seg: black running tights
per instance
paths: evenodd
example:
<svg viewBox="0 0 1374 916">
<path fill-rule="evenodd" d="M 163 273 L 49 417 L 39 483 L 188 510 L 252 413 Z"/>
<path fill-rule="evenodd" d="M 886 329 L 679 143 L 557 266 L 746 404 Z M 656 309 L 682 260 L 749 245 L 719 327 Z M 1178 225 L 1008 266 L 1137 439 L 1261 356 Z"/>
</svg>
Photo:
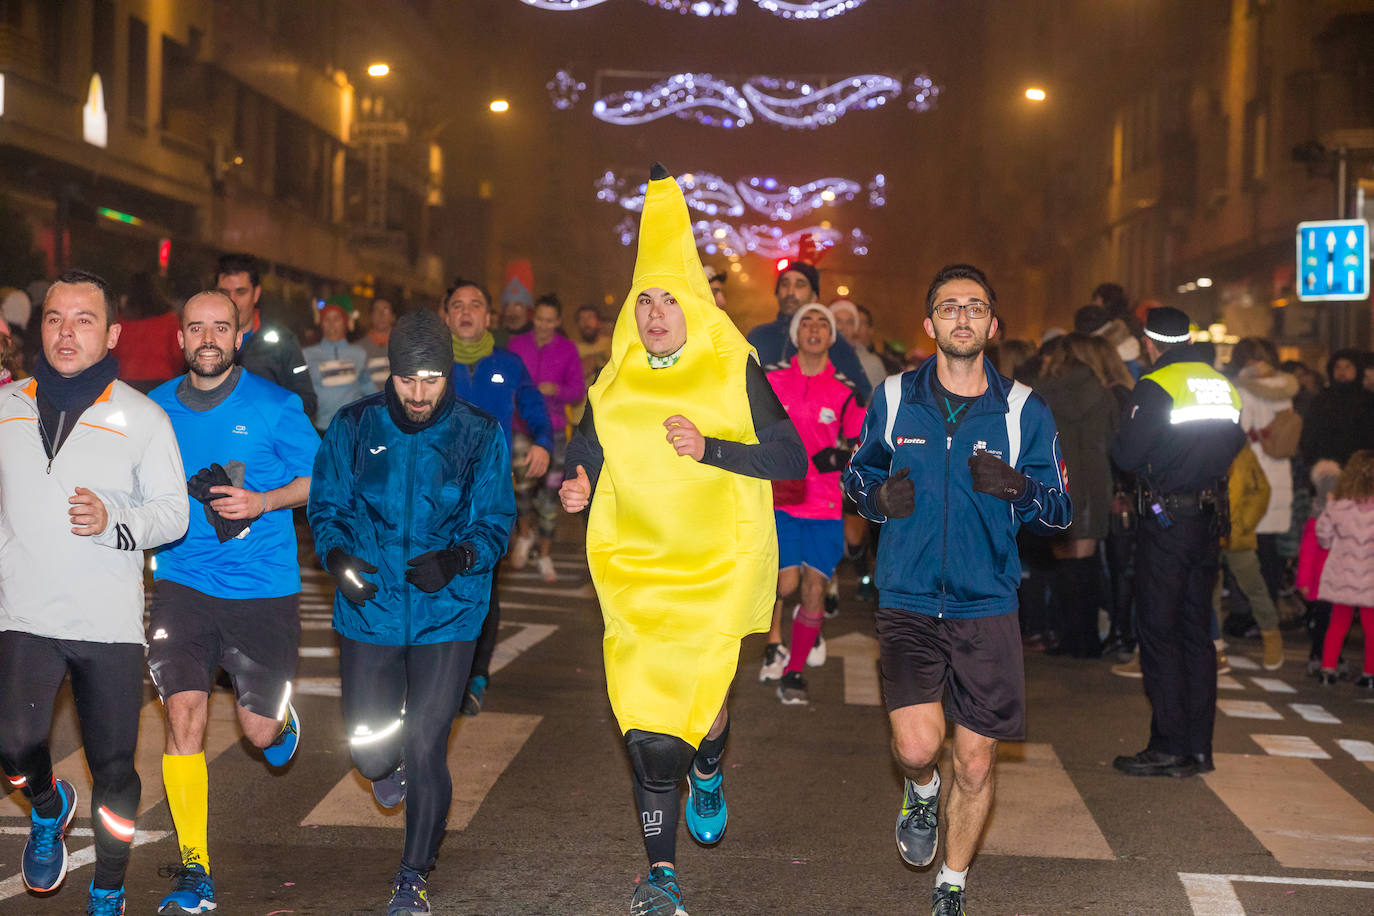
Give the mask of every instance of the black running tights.
<svg viewBox="0 0 1374 916">
<path fill-rule="evenodd" d="M 474 641 L 456 641 L 414 646 L 379 646 L 340 637 L 340 661 L 343 713 L 353 761 L 362 776 L 375 781 L 391 773 L 403 759 L 406 767 L 406 826 L 402 865 L 425 874 L 433 867 L 446 824 L 453 786 L 447 763 L 447 747 L 453 720 L 459 710 L 473 657 Z"/>
</svg>

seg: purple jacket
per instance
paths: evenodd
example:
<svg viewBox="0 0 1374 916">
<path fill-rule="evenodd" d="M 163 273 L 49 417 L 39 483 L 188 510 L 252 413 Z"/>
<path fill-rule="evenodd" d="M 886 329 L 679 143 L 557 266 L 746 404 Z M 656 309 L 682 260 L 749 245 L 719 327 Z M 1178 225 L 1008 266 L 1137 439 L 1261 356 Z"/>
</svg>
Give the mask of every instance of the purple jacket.
<svg viewBox="0 0 1374 916">
<path fill-rule="evenodd" d="M 535 342 L 534 331 L 510 337 L 506 348 L 519 356 L 529 372 L 535 384 L 554 383 L 558 389 L 554 395 L 544 394 L 546 407 L 555 433 L 561 433 L 567 426 L 566 407 L 580 402 L 587 393 L 577 346 L 566 337 L 556 334 L 548 344 L 541 348 Z"/>
</svg>

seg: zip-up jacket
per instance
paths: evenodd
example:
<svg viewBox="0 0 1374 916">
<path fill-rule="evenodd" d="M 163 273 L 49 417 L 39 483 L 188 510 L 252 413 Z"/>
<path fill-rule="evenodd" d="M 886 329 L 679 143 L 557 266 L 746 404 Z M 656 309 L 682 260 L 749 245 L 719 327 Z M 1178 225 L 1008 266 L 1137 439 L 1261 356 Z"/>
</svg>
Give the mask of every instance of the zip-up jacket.
<svg viewBox="0 0 1374 916">
<path fill-rule="evenodd" d="M 520 357 L 500 347 L 495 347 L 491 353 L 471 366 L 456 362 L 449 376 L 455 395 L 493 416 L 504 430 L 508 451 L 512 443 L 514 417 L 517 412 L 533 442 L 553 453 L 553 433 L 545 401 Z"/>
<path fill-rule="evenodd" d="M 325 434 L 314 464 L 308 513 L 318 556 L 324 559 L 335 546 L 379 568 L 364 576 L 378 587 L 375 597 L 360 606 L 337 593 L 334 607 L 333 628 L 350 639 L 380 645 L 416 645 L 477 638 L 488 610 L 492 570 L 505 550 L 515 517 L 509 454 L 501 427 L 493 417 L 455 397 L 441 402 L 440 415 L 418 432 L 404 432 L 391 417 L 383 390 L 340 409 Z M 474 566 L 434 593 L 425 593 L 406 581 L 407 561 L 426 552 L 468 544 L 476 554 Z"/>
<path fill-rule="evenodd" d="M 236 355 L 236 362 L 246 370 L 297 394 L 301 399 L 306 415 L 313 418 L 318 406 L 317 396 L 308 373 L 308 367 L 297 338 L 283 326 L 263 321 L 258 316 L 253 330 L 245 333 L 245 340 Z"/>
<path fill-rule="evenodd" d="M 820 373 L 810 376 L 802 372 L 797 357 L 793 355 L 789 365 L 768 371 L 768 380 L 797 430 L 807 454 L 813 456 L 820 452 L 856 438 L 862 427 L 864 408 L 857 404 L 853 387 L 828 361 Z M 841 471 L 822 473 L 808 460 L 802 497 L 796 504 L 774 506 L 795 518 L 839 520 L 842 516 Z"/>
<path fill-rule="evenodd" d="M 786 363 L 798 350 L 790 339 L 791 316 L 779 313 L 775 320 L 755 327 L 747 334 L 747 340 L 756 350 L 760 363 L 765 366 Z M 856 392 L 861 406 L 868 403 L 872 395 L 872 389 L 862 364 L 853 346 L 842 337 L 836 336 L 827 354 L 836 371 L 846 376 L 852 384 Z"/>
<path fill-rule="evenodd" d="M 1000 376 L 985 357 L 986 388 L 950 437 L 931 390 L 937 361 L 929 358 L 918 369 L 889 377 L 876 391 L 866 415 L 860 443 L 843 476 L 845 491 L 866 518 L 885 524 L 875 565 L 880 607 L 908 610 L 937 617 L 970 618 L 1016 612 L 1021 570 L 1016 542 L 1017 529 L 1026 524 L 1038 533 L 1057 533 L 1068 527 L 1073 515 L 1053 415 L 1045 401 L 1026 386 Z M 1027 476 L 1026 493 L 1014 503 L 973 491 L 968 461 L 976 449 L 988 451 Z M 909 517 L 888 519 L 873 505 L 873 495 L 890 474 L 905 468 L 915 488 L 915 510 Z"/>
<path fill-rule="evenodd" d="M 124 382 L 115 381 L 78 417 L 63 419 L 76 424 L 50 461 L 39 429 L 36 379 L 26 379 L 0 388 L 0 628 L 51 638 L 108 643 L 144 643 L 143 552 L 183 536 L 189 521 L 189 505 L 180 452 L 168 418 L 156 404 Z M 109 519 L 102 534 L 87 537 L 72 533 L 68 500 L 78 486 L 92 490 L 105 506 Z"/>
</svg>

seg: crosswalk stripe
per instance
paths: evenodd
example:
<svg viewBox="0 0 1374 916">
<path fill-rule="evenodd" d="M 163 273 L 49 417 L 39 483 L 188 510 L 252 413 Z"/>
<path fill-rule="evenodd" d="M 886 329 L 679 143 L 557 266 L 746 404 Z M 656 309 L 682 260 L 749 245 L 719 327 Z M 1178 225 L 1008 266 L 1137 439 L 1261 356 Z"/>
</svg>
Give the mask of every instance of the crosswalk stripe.
<svg viewBox="0 0 1374 916">
<path fill-rule="evenodd" d="M 996 771 L 999 802 L 990 815 L 980 852 L 997 855 L 1113 860 L 1115 855 L 1051 745 L 1042 743 L 999 744 Z M 1055 824 L 1054 830 L 1046 831 L 1045 824 Z"/>
<path fill-rule="evenodd" d="M 1374 890 L 1374 883 L 1337 879 L 1305 878 L 1290 876 L 1220 875 L 1179 873 L 1178 876 L 1186 891 L 1193 916 L 1245 916 L 1246 911 L 1232 883 L 1278 884 L 1290 887 L 1324 887 Z"/>
<path fill-rule="evenodd" d="M 461 718 L 456 721 L 449 746 L 447 761 L 453 780 L 453 795 L 447 821 L 449 830 L 464 830 L 500 776 L 513 760 L 542 719 L 539 715 L 507 714 L 485 711 L 475 718 Z M 381 808 L 372 795 L 370 783 L 354 770 L 350 770 L 310 812 L 301 822 L 301 826 L 332 826 L 405 828 L 404 806 L 389 810 Z"/>
<path fill-rule="evenodd" d="M 1254 734 L 1250 737 L 1270 756 L 1318 759 L 1330 759 L 1330 755 L 1323 750 L 1313 739 L 1304 735 L 1280 735 Z"/>
<path fill-rule="evenodd" d="M 1258 670 L 1260 665 L 1246 656 L 1236 655 L 1229 655 L 1229 662 L 1232 667 L 1237 670 Z"/>
<path fill-rule="evenodd" d="M 1217 685 L 1219 689 L 1234 690 L 1245 690 L 1244 686 L 1231 675 L 1219 675 L 1217 681 Z"/>
<path fill-rule="evenodd" d="M 298 652 L 300 658 L 330 658 L 337 657 L 339 653 L 339 648 L 331 646 L 300 646 Z"/>
<path fill-rule="evenodd" d="M 1219 754 L 1215 756 L 1216 770 L 1203 776 L 1204 781 L 1285 868 L 1374 871 L 1374 814 L 1309 760 L 1278 756 Z"/>
<path fill-rule="evenodd" d="M 1336 744 L 1358 761 L 1369 763 L 1374 763 L 1374 742 L 1351 739 L 1337 739 Z"/>
<path fill-rule="evenodd" d="M 1251 677 L 1251 681 L 1257 686 L 1268 692 L 1275 693 L 1295 693 L 1296 689 L 1284 681 L 1275 678 L 1257 677 Z"/>
<path fill-rule="evenodd" d="M 1311 704 L 1291 703 L 1287 704 L 1306 721 L 1322 724 L 1340 724 L 1341 720 L 1319 704 Z"/>
<path fill-rule="evenodd" d="M 93 844 L 68 854 L 68 873 L 95 862 L 95 846 Z M 6 900 L 25 892 L 26 888 L 21 872 L 0 882 L 0 901 Z M 132 844 L 134 847 L 157 842 L 171 835 L 171 831 L 136 831 Z M 75 828 L 68 831 L 68 836 L 86 836 L 93 835 L 89 828 Z M 10 828 L 5 828 L 0 832 L 9 833 Z M 26 835 L 29 829 L 25 826 L 22 830 Z"/>
<path fill-rule="evenodd" d="M 341 697 L 341 683 L 339 677 L 298 677 L 293 684 L 293 692 L 298 695 Z"/>
<path fill-rule="evenodd" d="M 165 722 L 160 700 L 153 700 L 143 706 L 140 712 L 139 735 L 134 766 L 142 778 L 142 788 L 138 812 L 143 813 L 164 799 L 166 792 L 160 775 L 165 741 Z M 234 696 L 226 691 L 213 691 L 210 696 L 205 752 L 208 763 L 240 740 Z M 55 775 L 72 783 L 78 794 L 77 817 L 84 819 L 90 816 L 91 781 L 82 748 L 77 748 L 53 767 Z M 20 806 L 18 792 L 0 799 L 0 816 L 28 816 L 28 805 Z"/>
<path fill-rule="evenodd" d="M 509 609 L 554 612 L 562 612 L 572 610 L 572 608 L 561 604 L 549 603 L 540 604 L 509 601 L 502 597 L 500 603 L 501 608 L 503 612 Z"/>
<path fill-rule="evenodd" d="M 1257 719 L 1281 720 L 1283 716 L 1266 702 L 1226 699 L 1217 699 L 1217 709 L 1229 717 Z"/>
<path fill-rule="evenodd" d="M 522 653 L 549 636 L 558 629 L 557 625 L 509 622 L 509 624 L 503 623 L 502 628 L 508 626 L 520 626 L 520 632 L 499 641 L 493 650 L 490 671 L 494 673 L 502 669 L 513 661 Z"/>
<path fill-rule="evenodd" d="M 514 591 L 527 594 L 535 594 L 552 596 L 564 598 L 595 598 L 594 588 L 590 584 L 572 588 L 558 588 L 550 587 L 513 585 L 503 586 L 501 590 L 503 595 L 507 591 Z"/>
</svg>

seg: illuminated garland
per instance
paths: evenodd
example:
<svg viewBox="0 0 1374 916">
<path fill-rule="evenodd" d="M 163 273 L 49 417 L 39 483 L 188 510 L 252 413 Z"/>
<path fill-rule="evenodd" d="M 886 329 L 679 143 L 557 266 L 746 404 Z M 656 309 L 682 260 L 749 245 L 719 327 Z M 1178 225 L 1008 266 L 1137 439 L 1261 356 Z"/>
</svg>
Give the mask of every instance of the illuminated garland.
<svg viewBox="0 0 1374 916">
<path fill-rule="evenodd" d="M 786 0 L 752 0 L 759 8 L 782 18 L 797 20 L 820 20 L 833 18 L 860 7 L 867 0 L 812 0 L 808 2 L 790 2 Z M 739 0 L 643 0 L 649 4 L 670 11 L 702 17 L 735 15 Z M 527 5 L 546 10 L 563 12 L 591 8 L 606 0 L 521 0 Z"/>
<path fill-rule="evenodd" d="M 842 178 L 823 178 L 798 186 L 784 186 L 773 177 L 750 176 L 732 184 L 719 176 L 704 172 L 689 172 L 677 178 L 689 208 L 712 217 L 720 215 L 737 218 L 743 216 L 747 207 L 775 222 L 786 222 L 806 216 L 823 207 L 854 200 L 864 189 L 857 182 Z M 641 182 L 631 190 L 627 180 L 607 170 L 594 184 L 597 199 L 618 205 L 633 212 L 641 211 L 647 186 Z M 886 177 L 879 173 L 868 185 L 868 206 L 874 208 L 885 206 Z"/>
<path fill-rule="evenodd" d="M 898 78 L 880 74 L 859 74 L 816 85 L 806 81 L 758 76 L 748 77 L 741 89 L 710 74 L 677 73 L 641 89 L 635 89 L 607 94 L 593 103 L 593 114 L 602 121 L 621 126 L 647 123 L 668 116 L 690 118 L 708 126 L 730 129 L 752 124 L 756 117 L 788 128 L 812 129 L 831 125 L 851 110 L 871 110 L 888 104 L 906 92 L 909 96 L 908 108 L 922 113 L 933 108 L 942 89 L 928 76 L 920 73 L 906 85 Z M 573 106 L 585 84 L 576 81 L 568 71 L 560 70 L 548 85 L 555 107 L 565 111 Z"/>
</svg>

